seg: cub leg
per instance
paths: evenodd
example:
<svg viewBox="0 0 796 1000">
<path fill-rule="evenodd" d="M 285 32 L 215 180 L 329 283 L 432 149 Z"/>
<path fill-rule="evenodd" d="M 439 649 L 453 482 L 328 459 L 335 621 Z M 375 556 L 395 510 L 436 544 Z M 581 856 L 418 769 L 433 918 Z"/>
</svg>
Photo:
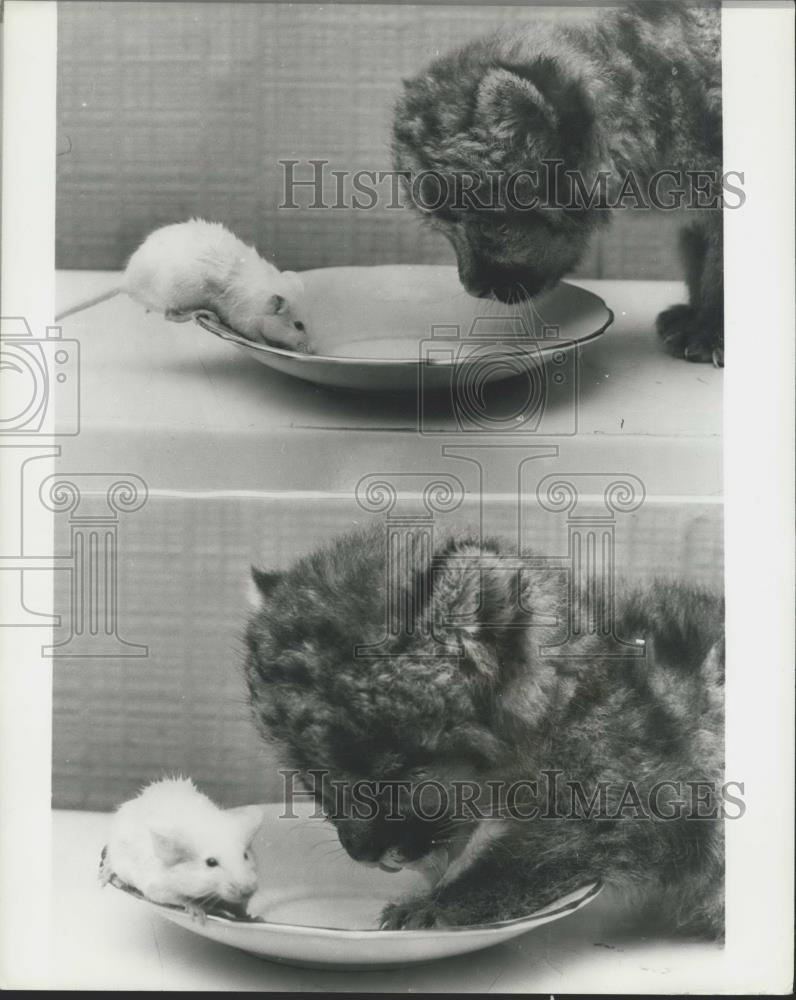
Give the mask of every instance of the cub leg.
<svg viewBox="0 0 796 1000">
<path fill-rule="evenodd" d="M 672 306 L 660 313 L 656 321 L 657 331 L 665 349 L 675 356 L 698 362 L 710 362 L 719 367 L 723 366 L 723 223 L 721 211 L 713 209 L 704 218 L 685 227 L 681 233 L 680 247 L 689 295 L 689 303 Z"/>
</svg>

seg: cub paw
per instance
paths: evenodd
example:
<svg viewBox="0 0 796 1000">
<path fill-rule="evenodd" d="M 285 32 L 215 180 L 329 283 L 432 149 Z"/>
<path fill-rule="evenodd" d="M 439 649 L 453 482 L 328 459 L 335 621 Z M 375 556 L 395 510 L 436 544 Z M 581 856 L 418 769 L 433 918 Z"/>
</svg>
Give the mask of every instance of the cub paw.
<svg viewBox="0 0 796 1000">
<path fill-rule="evenodd" d="M 439 928 L 451 926 L 453 922 L 440 905 L 431 900 L 423 899 L 420 900 L 387 904 L 381 915 L 380 930 L 406 930 Z"/>
<path fill-rule="evenodd" d="M 665 350 L 676 357 L 681 357 L 693 362 L 711 363 L 716 367 L 724 367 L 724 353 L 720 338 L 715 331 L 706 330 L 699 320 L 698 312 L 692 306 L 681 304 L 670 307 L 659 314 L 656 321 L 656 330 Z"/>
</svg>

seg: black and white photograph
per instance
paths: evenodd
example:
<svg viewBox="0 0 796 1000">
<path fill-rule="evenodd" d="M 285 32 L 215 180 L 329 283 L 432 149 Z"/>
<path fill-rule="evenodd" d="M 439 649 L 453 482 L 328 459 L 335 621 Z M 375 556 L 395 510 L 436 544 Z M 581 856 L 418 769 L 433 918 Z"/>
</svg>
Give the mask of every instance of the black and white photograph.
<svg viewBox="0 0 796 1000">
<path fill-rule="evenodd" d="M 580 994 L 789 994 L 793 983 L 793 756 L 794 6 L 790 3 L 648 0 L 493 3 L 333 3 L 227 0 L 7 0 L 2 9 L 3 118 L 0 364 L 2 751 L 0 981 L 6 989 Z"/>
</svg>

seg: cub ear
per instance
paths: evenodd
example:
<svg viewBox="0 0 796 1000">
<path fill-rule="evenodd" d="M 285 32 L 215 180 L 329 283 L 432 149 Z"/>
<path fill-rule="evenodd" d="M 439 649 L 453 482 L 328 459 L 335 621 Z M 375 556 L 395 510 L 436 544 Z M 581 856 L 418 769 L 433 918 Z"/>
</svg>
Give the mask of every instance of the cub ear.
<svg viewBox="0 0 796 1000">
<path fill-rule="evenodd" d="M 579 77 L 569 76 L 554 59 L 542 57 L 527 66 L 504 66 L 490 70 L 480 82 L 477 99 L 477 114 L 483 126 L 489 128 L 504 140 L 511 140 L 512 144 L 530 149 L 542 159 L 566 154 L 568 159 L 584 154 L 590 147 L 594 117 L 593 105 Z"/>
<path fill-rule="evenodd" d="M 193 855 L 189 847 L 172 831 L 165 831 L 151 830 L 151 837 L 155 855 L 168 867 L 191 859 Z"/>
<path fill-rule="evenodd" d="M 441 613 L 445 626 L 454 635 L 467 664 L 476 674 L 496 682 L 514 658 L 515 647 L 523 643 L 523 624 L 530 616 L 523 606 L 521 596 L 522 584 L 520 567 L 487 550 L 465 545 L 456 548 L 447 558 L 434 582 L 434 591 L 437 595 L 437 612 Z"/>
<path fill-rule="evenodd" d="M 266 304 L 266 312 L 269 314 L 278 314 L 284 312 L 286 305 L 286 299 L 282 296 L 278 294 L 271 295 Z"/>
<path fill-rule="evenodd" d="M 709 650 L 701 665 L 700 670 L 704 678 L 709 680 L 716 685 L 723 685 L 724 681 L 725 665 L 725 637 L 722 635 Z"/>
<path fill-rule="evenodd" d="M 554 130 L 556 121 L 555 110 L 531 80 L 507 69 L 500 68 L 491 70 L 481 80 L 477 93 L 476 114 L 480 124 L 505 139 L 513 139 L 524 143 L 529 137 L 550 134 Z"/>
<path fill-rule="evenodd" d="M 251 566 L 251 572 L 252 578 L 260 594 L 264 597 L 269 597 L 281 579 L 282 574 L 277 572 L 276 573 L 263 571 Z"/>
</svg>

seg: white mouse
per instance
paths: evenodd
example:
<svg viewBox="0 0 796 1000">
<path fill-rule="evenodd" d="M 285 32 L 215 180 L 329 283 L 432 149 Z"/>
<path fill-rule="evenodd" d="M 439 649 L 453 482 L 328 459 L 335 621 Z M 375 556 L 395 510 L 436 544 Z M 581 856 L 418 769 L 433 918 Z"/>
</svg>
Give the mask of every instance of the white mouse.
<svg viewBox="0 0 796 1000">
<path fill-rule="evenodd" d="M 106 884 L 112 875 L 153 902 L 180 905 L 198 919 L 204 919 L 204 908 L 218 902 L 243 903 L 257 888 L 255 862 L 250 845 L 262 820 L 262 809 L 258 807 L 227 811 L 220 808 L 198 789 L 189 778 L 169 778 L 147 784 L 137 797 L 122 804 L 112 818 L 100 873 L 101 884 Z"/>
<path fill-rule="evenodd" d="M 152 232 L 130 258 L 121 285 L 66 310 L 54 317 L 59 320 L 124 292 L 148 309 L 163 313 L 169 319 L 180 320 L 196 309 L 206 309 L 215 313 L 223 323 L 242 336 L 252 341 L 270 343 L 298 351 L 309 352 L 305 328 L 299 317 L 304 284 L 295 272 L 281 272 L 221 224 L 193 219 L 187 222 L 165 226 Z"/>
</svg>

